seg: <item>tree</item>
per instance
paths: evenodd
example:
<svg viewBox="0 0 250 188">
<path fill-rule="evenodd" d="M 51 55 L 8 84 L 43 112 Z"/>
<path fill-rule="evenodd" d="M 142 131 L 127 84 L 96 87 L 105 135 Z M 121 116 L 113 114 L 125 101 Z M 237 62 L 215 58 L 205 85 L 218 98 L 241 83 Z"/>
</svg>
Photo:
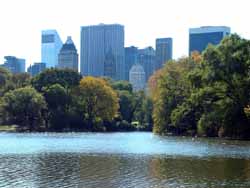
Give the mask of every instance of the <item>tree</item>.
<svg viewBox="0 0 250 188">
<path fill-rule="evenodd" d="M 9 80 L 11 76 L 10 70 L 9 72 L 7 69 L 6 69 L 0 66 L 0 87 L 2 87 L 6 84 L 7 80 Z"/>
<path fill-rule="evenodd" d="M 222 40 L 220 44 L 216 46 L 209 45 L 207 49 L 202 54 L 194 53 L 190 58 L 186 59 L 187 64 L 183 62 L 173 63 L 169 63 L 161 70 L 161 74 L 155 76 L 156 83 L 151 91 L 154 104 L 154 131 L 158 133 L 173 132 L 177 131 L 178 134 L 185 134 L 191 131 L 191 133 L 208 136 L 225 136 L 233 138 L 250 138 L 250 118 L 249 112 L 250 100 L 250 41 L 241 38 L 237 35 L 232 35 Z"/>
<path fill-rule="evenodd" d="M 48 105 L 48 120 L 50 125 L 50 129 L 57 130 L 61 130 L 67 126 L 67 111 L 68 107 L 67 106 L 69 103 L 69 95 L 67 95 L 66 89 L 59 84 L 55 84 L 47 87 L 43 87 L 42 91 L 46 101 Z"/>
<path fill-rule="evenodd" d="M 186 98 L 190 95 L 191 86 L 187 78 L 189 72 L 193 69 L 195 65 L 191 58 L 182 58 L 177 61 L 172 61 L 168 62 L 162 70 L 156 73 L 156 75 L 151 78 L 151 82 L 150 86 L 153 90 L 151 88 L 151 94 L 153 101 L 154 105 L 153 114 L 154 124 L 153 131 L 156 133 L 163 134 L 167 132 L 173 132 L 176 134 L 181 134 L 181 129 L 173 125 L 171 121 L 171 115 L 174 109 L 178 106 L 183 103 Z M 153 78 L 157 80 L 153 82 Z"/>
<path fill-rule="evenodd" d="M 116 82 L 111 82 L 111 85 L 114 90 L 123 91 L 129 91 L 127 92 L 132 93 L 132 85 L 127 81 L 114 81 Z"/>
<path fill-rule="evenodd" d="M 15 89 L 23 87 L 29 86 L 31 81 L 31 77 L 30 74 L 26 73 L 20 73 L 16 74 L 13 74 L 11 78 L 11 80 L 15 88 Z"/>
<path fill-rule="evenodd" d="M 83 103 L 83 107 L 85 112 L 85 117 L 87 121 L 87 128 L 93 130 L 98 130 L 98 126 L 97 128 L 98 123 L 105 121 L 111 121 L 117 114 L 119 107 L 118 98 L 117 94 L 105 80 L 100 78 L 89 77 L 85 77 L 80 81 L 79 90 L 79 95 L 80 99 Z"/>
<path fill-rule="evenodd" d="M 24 128 L 26 128 L 26 127 L 31 131 L 37 129 L 42 125 L 43 121 L 43 111 L 47 109 L 46 103 L 43 96 L 39 93 L 33 88 L 29 87 L 24 87 L 7 92 L 1 99 L 0 105 L 0 109 L 1 113 L 5 118 L 7 122 L 12 124 L 16 124 Z"/>
<path fill-rule="evenodd" d="M 133 94 L 126 90 L 121 90 L 123 91 L 118 91 L 119 101 L 119 107 L 120 105 L 119 111 L 121 116 L 123 120 L 128 121 L 126 122 L 131 123 L 133 119 L 134 115 L 135 107 L 134 97 Z"/>
<path fill-rule="evenodd" d="M 73 70 L 67 69 L 58 69 L 50 68 L 52 69 L 47 69 L 33 78 L 32 81 L 32 83 L 33 87 L 39 91 L 43 91 L 42 90 L 43 87 L 47 87 L 54 84 L 59 84 L 64 87 L 67 91 L 68 92 L 70 88 L 77 87 L 81 79 L 81 75 L 77 72 Z"/>
</svg>

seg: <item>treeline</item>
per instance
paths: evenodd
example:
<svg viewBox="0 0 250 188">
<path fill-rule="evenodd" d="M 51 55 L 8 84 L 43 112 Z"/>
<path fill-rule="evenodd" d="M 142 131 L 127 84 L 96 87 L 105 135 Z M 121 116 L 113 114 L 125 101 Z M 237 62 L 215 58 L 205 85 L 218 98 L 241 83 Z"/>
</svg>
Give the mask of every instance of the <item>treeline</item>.
<svg viewBox="0 0 250 188">
<path fill-rule="evenodd" d="M 223 137 L 250 139 L 250 41 L 242 38 L 235 34 L 226 38 L 217 46 L 210 45 L 201 55 L 197 53 L 193 53 L 191 57 L 184 58 L 166 63 L 165 67 L 155 73 L 150 79 L 149 83 L 154 106 L 153 115 L 154 124 L 153 131 L 159 134 L 190 135 L 196 135 L 214 137 L 218 136 Z"/>
<path fill-rule="evenodd" d="M 152 101 L 146 96 L 144 92 L 133 93 L 131 84 L 125 81 L 115 81 L 105 78 L 83 77 L 78 73 L 72 70 L 48 69 L 33 78 L 26 73 L 18 74 L 12 74 L 6 70 L 0 67 L 0 125 L 17 125 L 19 131 L 126 131 L 143 130 L 150 131 L 152 128 Z"/>
</svg>

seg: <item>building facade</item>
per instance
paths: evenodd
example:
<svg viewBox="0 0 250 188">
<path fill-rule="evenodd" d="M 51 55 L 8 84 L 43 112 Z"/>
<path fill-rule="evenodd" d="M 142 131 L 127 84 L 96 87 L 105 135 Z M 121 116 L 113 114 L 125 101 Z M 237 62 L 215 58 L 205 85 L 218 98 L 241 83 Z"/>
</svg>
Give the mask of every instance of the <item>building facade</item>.
<svg viewBox="0 0 250 188">
<path fill-rule="evenodd" d="M 230 32 L 231 32 L 229 27 L 221 26 L 206 26 L 204 27 L 194 28 L 190 28 L 189 31 L 189 54 L 190 56 L 193 51 L 197 51 L 201 53 L 206 49 L 209 44 L 216 45 L 218 45 L 224 37 L 230 34 Z"/>
<path fill-rule="evenodd" d="M 71 69 L 77 72 L 78 72 L 78 55 L 77 50 L 71 37 L 69 36 L 66 41 L 63 45 L 58 55 L 58 68 L 66 69 L 65 68 Z"/>
<path fill-rule="evenodd" d="M 163 67 L 163 63 L 164 64 L 168 61 L 172 59 L 173 53 L 173 42 L 172 38 L 158 38 L 160 39 L 156 39 L 156 59 L 155 70 L 157 70 Z"/>
<path fill-rule="evenodd" d="M 42 62 L 38 62 L 34 63 L 35 64 L 29 66 L 27 70 L 27 71 L 32 77 L 37 75 L 46 69 L 46 64 Z"/>
<path fill-rule="evenodd" d="M 53 67 L 57 67 L 58 63 L 58 55 L 60 50 L 62 46 L 62 42 L 59 35 L 56 30 L 44 30 L 42 31 L 41 42 L 41 62 L 42 62 L 46 63 L 46 67 L 49 68 Z"/>
<path fill-rule="evenodd" d="M 85 76 L 104 76 L 110 68 L 111 64 L 111 60 L 112 59 L 114 66 L 111 68 L 116 70 L 112 72 L 111 77 L 116 80 L 123 80 L 125 76 L 124 45 L 124 26 L 117 24 L 108 24 L 110 25 L 102 24 L 98 24 L 100 25 L 86 26 L 81 27 L 81 57 L 80 61 L 81 67 L 81 74 Z M 108 66 L 105 69 L 105 65 Z M 112 58 L 108 60 L 107 58 Z"/>
<path fill-rule="evenodd" d="M 14 74 L 23 73 L 25 72 L 25 59 L 17 58 L 14 56 L 4 56 L 5 60 L 4 64 L 0 65 L 3 67 L 7 69 Z"/>
<path fill-rule="evenodd" d="M 129 81 L 132 85 L 133 89 L 133 91 L 137 92 L 138 91 L 143 90 L 145 89 L 146 81 L 146 76 L 143 66 L 138 63 L 136 63 L 136 64 L 132 66 L 129 72 Z"/>
<path fill-rule="evenodd" d="M 148 48 L 140 49 L 138 51 L 138 63 L 143 66 L 145 73 L 145 77 L 146 81 L 148 80 L 150 76 L 154 73 L 156 61 L 155 51 L 153 47 L 146 47 Z"/>
<path fill-rule="evenodd" d="M 126 47 L 125 50 L 125 80 L 129 81 L 129 72 L 132 66 L 137 63 L 138 55 L 138 48 L 133 46 L 129 47 Z"/>
</svg>

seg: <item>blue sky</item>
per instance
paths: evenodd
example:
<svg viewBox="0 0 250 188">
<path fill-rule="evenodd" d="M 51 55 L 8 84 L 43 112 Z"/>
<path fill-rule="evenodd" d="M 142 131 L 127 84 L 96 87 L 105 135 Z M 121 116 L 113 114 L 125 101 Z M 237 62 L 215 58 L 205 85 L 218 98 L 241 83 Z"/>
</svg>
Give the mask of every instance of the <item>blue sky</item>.
<svg viewBox="0 0 250 188">
<path fill-rule="evenodd" d="M 40 61 L 41 54 L 40 43 L 41 29 L 56 29 L 64 42 L 67 36 L 71 35 L 76 45 L 79 53 L 80 45 L 80 26 L 97 24 L 102 23 L 119 23 L 125 25 L 125 45 L 129 46 L 133 45 L 142 48 L 148 46 L 155 46 L 155 39 L 161 37 L 173 37 L 174 47 L 174 59 L 188 54 L 188 28 L 211 25 L 221 25 L 230 26 L 233 33 L 235 32 L 246 38 L 250 39 L 250 26 L 249 22 L 250 14 L 250 1 L 246 0 L 150 0 L 0 0 L 0 22 L 1 26 L 0 33 L 0 54 L 1 62 L 5 61 L 3 56 L 8 55 L 14 55 L 21 58 L 25 58 L 28 65 Z"/>
</svg>

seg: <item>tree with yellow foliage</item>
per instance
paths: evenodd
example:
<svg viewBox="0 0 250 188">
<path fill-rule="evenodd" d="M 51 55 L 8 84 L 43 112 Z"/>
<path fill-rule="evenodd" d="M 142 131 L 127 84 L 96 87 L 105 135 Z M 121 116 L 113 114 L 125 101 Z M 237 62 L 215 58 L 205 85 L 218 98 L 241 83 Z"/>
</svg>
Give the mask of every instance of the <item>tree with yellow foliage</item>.
<svg viewBox="0 0 250 188">
<path fill-rule="evenodd" d="M 117 114 L 119 107 L 118 98 L 117 94 L 112 88 L 106 80 L 89 76 L 88 77 L 84 77 L 80 82 L 79 89 L 79 96 L 84 108 L 86 122 L 87 124 L 86 128 L 92 130 L 96 130 L 100 129 L 97 127 L 97 125 L 104 121 L 111 121 Z"/>
</svg>

